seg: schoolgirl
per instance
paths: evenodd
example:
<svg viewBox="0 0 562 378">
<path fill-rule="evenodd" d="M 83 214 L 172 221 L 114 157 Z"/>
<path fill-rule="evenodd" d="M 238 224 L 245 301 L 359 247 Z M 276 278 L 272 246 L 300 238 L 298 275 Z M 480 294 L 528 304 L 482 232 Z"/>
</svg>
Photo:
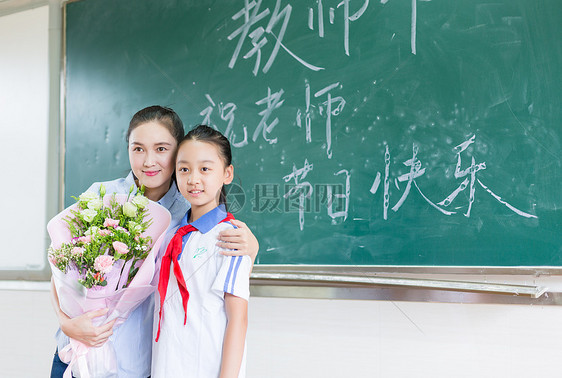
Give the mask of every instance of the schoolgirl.
<svg viewBox="0 0 562 378">
<path fill-rule="evenodd" d="M 191 208 L 184 216 L 179 226 L 170 231 L 161 248 L 162 258 L 154 321 L 155 341 L 153 347 L 152 378 L 173 377 L 245 377 L 245 344 L 249 291 L 249 278 L 252 262 L 249 256 L 226 256 L 219 254 L 214 240 L 221 231 L 234 228 L 232 215 L 226 212 L 224 186 L 232 182 L 234 172 L 229 141 L 217 131 L 207 126 L 198 126 L 187 134 L 179 146 L 176 161 L 176 178 L 179 191 L 191 203 Z"/>
</svg>

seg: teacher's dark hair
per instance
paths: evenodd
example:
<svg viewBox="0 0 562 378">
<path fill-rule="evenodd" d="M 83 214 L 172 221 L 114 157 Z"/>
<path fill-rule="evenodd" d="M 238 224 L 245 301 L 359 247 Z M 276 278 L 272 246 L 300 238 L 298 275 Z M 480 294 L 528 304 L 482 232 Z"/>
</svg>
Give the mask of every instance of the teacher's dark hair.
<svg viewBox="0 0 562 378">
<path fill-rule="evenodd" d="M 170 108 L 164 107 L 158 105 L 154 105 L 145 108 L 135 113 L 130 122 L 126 137 L 126 142 L 129 143 L 129 138 L 133 130 L 137 127 L 148 122 L 157 122 L 166 128 L 179 144 L 184 136 L 184 128 L 183 123 L 175 111 Z"/>
</svg>

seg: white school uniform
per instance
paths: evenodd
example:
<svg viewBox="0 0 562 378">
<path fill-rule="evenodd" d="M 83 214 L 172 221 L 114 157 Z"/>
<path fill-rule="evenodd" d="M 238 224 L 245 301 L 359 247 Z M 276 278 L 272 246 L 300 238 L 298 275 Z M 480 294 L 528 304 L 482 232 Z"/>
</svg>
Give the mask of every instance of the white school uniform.
<svg viewBox="0 0 562 378">
<path fill-rule="evenodd" d="M 218 223 L 227 216 L 223 206 L 219 206 L 191 224 L 198 229 L 183 237 L 184 244 L 179 262 L 190 295 L 187 307 L 187 322 L 184 326 L 184 311 L 181 297 L 176 278 L 171 267 L 166 297 L 163 306 L 160 337 L 158 342 L 153 342 L 152 363 L 152 378 L 180 377 L 219 378 L 223 343 L 227 322 L 224 299 L 225 293 L 249 300 L 249 275 L 252 262 L 249 256 L 225 256 L 218 253 L 220 248 L 216 246 L 219 231 L 235 227 L 228 222 Z M 161 256 L 165 253 L 168 244 L 177 229 L 187 224 L 189 212 L 177 228 L 169 232 L 161 248 Z M 155 340 L 158 327 L 160 296 L 156 293 L 155 297 L 154 336 Z M 239 377 L 245 377 L 245 351 Z"/>
</svg>

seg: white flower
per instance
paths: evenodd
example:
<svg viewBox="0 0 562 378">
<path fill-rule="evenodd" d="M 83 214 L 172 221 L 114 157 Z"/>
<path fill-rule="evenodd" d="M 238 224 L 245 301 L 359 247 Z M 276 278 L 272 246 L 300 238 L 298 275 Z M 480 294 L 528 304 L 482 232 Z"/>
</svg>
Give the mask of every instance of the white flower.
<svg viewBox="0 0 562 378">
<path fill-rule="evenodd" d="M 97 215 L 97 211 L 90 209 L 85 209 L 87 210 L 83 210 L 81 214 L 86 222 L 92 222 L 96 215 Z"/>
<path fill-rule="evenodd" d="M 106 189 L 104 185 L 102 184 L 100 184 L 100 189 L 99 187 L 100 196 L 103 198 L 104 197 L 106 193 Z"/>
<path fill-rule="evenodd" d="M 100 198 L 96 198 L 91 200 L 90 200 L 87 205 L 88 209 L 97 211 L 98 210 L 103 206 L 103 202 Z"/>
<path fill-rule="evenodd" d="M 115 227 L 116 232 L 117 231 L 120 231 L 128 235 L 131 233 L 127 230 L 127 229 L 120 226 L 119 226 Z"/>
<path fill-rule="evenodd" d="M 140 209 L 144 209 L 149 204 L 149 200 L 145 196 L 138 194 L 132 199 L 132 201 L 131 202 L 138 206 Z"/>
<path fill-rule="evenodd" d="M 90 235 L 94 237 L 98 234 L 100 229 L 98 227 L 94 226 L 93 226 L 89 228 L 85 231 L 85 235 Z"/>
<path fill-rule="evenodd" d="M 129 222 L 128 225 L 129 231 L 133 233 L 134 234 L 139 234 L 142 232 L 142 228 L 140 224 L 133 222 Z"/>
<path fill-rule="evenodd" d="M 93 199 L 99 198 L 99 195 L 91 191 L 86 191 L 79 196 L 79 201 L 82 202 L 88 202 L 92 200 Z"/>
<path fill-rule="evenodd" d="M 137 213 L 137 206 L 134 204 L 130 202 L 126 202 L 123 206 L 123 214 L 129 217 L 136 217 Z"/>
</svg>

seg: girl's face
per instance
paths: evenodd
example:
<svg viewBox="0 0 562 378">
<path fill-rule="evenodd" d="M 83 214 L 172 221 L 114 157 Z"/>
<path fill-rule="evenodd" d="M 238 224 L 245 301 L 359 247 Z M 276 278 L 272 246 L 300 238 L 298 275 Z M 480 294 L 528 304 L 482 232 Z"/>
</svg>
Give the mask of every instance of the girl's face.
<svg viewBox="0 0 562 378">
<path fill-rule="evenodd" d="M 137 126 L 131 133 L 129 137 L 129 159 L 132 171 L 138 179 L 139 186 L 144 185 L 146 189 L 145 194 L 148 198 L 154 201 L 160 200 L 166 193 L 169 189 L 171 182 L 171 177 L 174 171 L 175 154 L 177 149 L 177 141 L 170 133 L 166 127 L 155 121 L 151 121 Z"/>
<path fill-rule="evenodd" d="M 218 148 L 213 144 L 195 140 L 191 140 L 186 142 L 182 143 L 178 151 L 176 162 L 176 176 L 179 192 L 190 202 L 192 210 L 190 222 L 194 221 L 214 208 L 219 204 L 220 193 L 223 186 L 232 182 L 233 176 L 233 165 L 225 167 L 225 163 L 219 152 Z"/>
</svg>

